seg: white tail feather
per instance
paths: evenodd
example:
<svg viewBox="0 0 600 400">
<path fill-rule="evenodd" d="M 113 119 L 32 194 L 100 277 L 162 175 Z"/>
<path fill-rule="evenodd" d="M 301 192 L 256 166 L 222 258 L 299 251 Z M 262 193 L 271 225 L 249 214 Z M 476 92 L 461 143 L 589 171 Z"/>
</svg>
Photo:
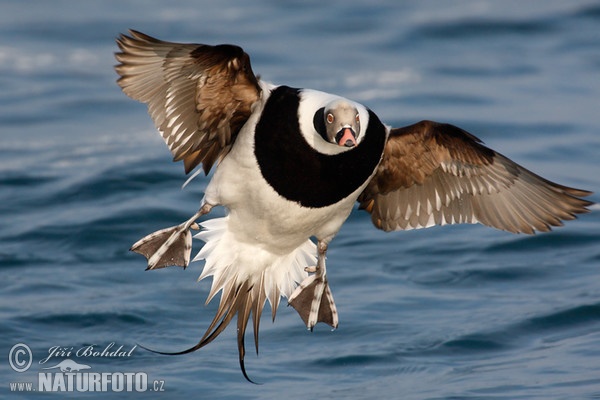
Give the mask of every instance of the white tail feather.
<svg viewBox="0 0 600 400">
<path fill-rule="evenodd" d="M 276 308 L 279 302 L 279 296 L 289 297 L 295 289 L 299 282 L 303 281 L 308 275 L 304 268 L 316 265 L 316 246 L 312 241 L 308 240 L 290 253 L 285 255 L 275 254 L 255 245 L 238 241 L 228 229 L 228 217 L 210 219 L 202 223 L 202 230 L 194 236 L 206 243 L 196 256 L 193 261 L 205 260 L 205 266 L 198 280 L 213 276 L 213 280 L 207 303 L 220 291 L 234 280 L 237 286 L 248 280 L 249 286 L 260 284 L 262 278 L 263 289 L 272 307 Z"/>
</svg>

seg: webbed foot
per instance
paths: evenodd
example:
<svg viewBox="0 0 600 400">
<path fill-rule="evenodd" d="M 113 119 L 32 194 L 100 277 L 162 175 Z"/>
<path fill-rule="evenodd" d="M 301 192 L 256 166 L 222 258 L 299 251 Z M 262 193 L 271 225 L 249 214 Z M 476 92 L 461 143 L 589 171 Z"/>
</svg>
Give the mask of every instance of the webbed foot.
<svg viewBox="0 0 600 400">
<path fill-rule="evenodd" d="M 338 325 L 338 320 L 337 311 L 334 300 L 327 281 L 312 275 L 305 279 L 296 289 L 289 299 L 289 305 L 293 307 L 299 314 L 306 325 L 311 331 L 318 322 L 323 322 L 335 329 Z"/>
<path fill-rule="evenodd" d="M 190 229 L 199 229 L 199 225 L 195 223 L 196 219 L 209 212 L 212 206 L 205 204 L 195 215 L 185 222 L 179 225 L 157 231 L 146 236 L 133 244 L 130 250 L 137 253 L 141 254 L 147 258 L 148 262 L 147 270 L 163 268 L 169 266 L 179 266 L 186 268 L 189 264 L 192 245 L 192 237 Z"/>
<path fill-rule="evenodd" d="M 315 274 L 306 278 L 296 289 L 289 298 L 288 304 L 296 310 L 308 328 L 312 331 L 315 325 L 319 322 L 323 322 L 335 329 L 338 325 L 338 315 L 336 306 L 330 289 L 327 281 L 325 267 L 325 256 L 327 248 L 326 244 L 319 242 L 318 247 L 318 257 L 317 266 L 307 268 L 307 272 Z"/>
</svg>

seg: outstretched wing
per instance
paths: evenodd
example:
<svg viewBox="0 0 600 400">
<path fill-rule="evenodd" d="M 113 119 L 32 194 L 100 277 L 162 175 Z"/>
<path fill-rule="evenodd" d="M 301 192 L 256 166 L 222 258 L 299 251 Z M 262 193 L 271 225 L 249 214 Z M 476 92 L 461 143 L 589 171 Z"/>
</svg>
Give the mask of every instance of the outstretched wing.
<svg viewBox="0 0 600 400">
<path fill-rule="evenodd" d="M 375 175 L 358 199 L 361 207 L 370 213 L 375 226 L 386 231 L 422 228 L 437 225 L 478 222 L 496 228 L 516 233 L 533 233 L 537 231 L 549 231 L 550 227 L 562 225 L 561 220 L 575 219 L 575 214 L 588 212 L 587 207 L 593 203 L 579 198 L 592 193 L 567 187 L 551 182 L 531 172 L 500 154 L 484 146 L 478 138 L 455 126 L 431 121 L 422 121 L 416 124 L 402 128 L 392 129 L 380 164 Z"/>
<path fill-rule="evenodd" d="M 226 155 L 239 131 L 251 114 L 253 104 L 259 99 L 261 90 L 257 78 L 252 71 L 249 57 L 240 47 L 229 45 L 180 44 L 162 41 L 132 30 L 130 36 L 122 35 L 116 40 L 121 51 L 114 56 L 120 62 L 115 68 L 120 77 L 117 82 L 129 97 L 147 104 L 149 113 L 174 157 L 174 161 L 183 160 L 186 174 L 202 163 L 206 175 L 214 163 Z"/>
</svg>

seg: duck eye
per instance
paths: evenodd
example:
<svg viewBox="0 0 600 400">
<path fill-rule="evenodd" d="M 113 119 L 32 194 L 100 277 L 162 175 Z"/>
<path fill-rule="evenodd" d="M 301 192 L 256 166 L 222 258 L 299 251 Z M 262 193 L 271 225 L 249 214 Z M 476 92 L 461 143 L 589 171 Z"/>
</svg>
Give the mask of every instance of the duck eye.
<svg viewBox="0 0 600 400">
<path fill-rule="evenodd" d="M 355 118 L 356 122 L 359 123 L 360 123 L 360 117 L 358 113 Z"/>
<path fill-rule="evenodd" d="M 326 117 L 327 122 L 329 123 L 333 123 L 334 119 L 334 118 L 333 114 L 329 113 L 328 113 Z"/>
</svg>

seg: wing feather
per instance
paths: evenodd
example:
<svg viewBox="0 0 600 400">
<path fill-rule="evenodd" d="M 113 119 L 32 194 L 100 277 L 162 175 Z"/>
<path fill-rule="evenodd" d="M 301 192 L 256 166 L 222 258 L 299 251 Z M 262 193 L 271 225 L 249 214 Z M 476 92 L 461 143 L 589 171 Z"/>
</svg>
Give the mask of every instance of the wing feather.
<svg viewBox="0 0 600 400">
<path fill-rule="evenodd" d="M 361 207 L 371 213 L 372 220 L 375 226 L 386 231 L 422 228 L 437 225 L 464 223 L 480 223 L 510 232 L 531 234 L 537 231 L 548 231 L 553 226 L 561 226 L 563 220 L 574 219 L 576 214 L 588 212 L 587 206 L 593 203 L 580 198 L 592 194 L 587 191 L 567 187 L 549 181 L 531 172 L 500 154 L 484 146 L 478 138 L 455 126 L 428 121 L 423 121 L 413 125 L 391 130 L 382 160 L 374 176 L 358 199 Z"/>
<path fill-rule="evenodd" d="M 215 163 L 227 154 L 239 131 L 251 114 L 253 105 L 260 97 L 261 90 L 257 78 L 252 72 L 249 56 L 239 47 L 231 45 L 212 46 L 200 44 L 183 44 L 161 41 L 136 31 L 130 31 L 129 35 L 121 35 L 117 40 L 120 51 L 115 56 L 119 63 L 115 68 L 120 77 L 118 83 L 125 93 L 132 98 L 147 104 L 149 113 L 171 152 L 175 161 L 183 161 L 187 174 L 201 163 L 206 174 Z"/>
</svg>

